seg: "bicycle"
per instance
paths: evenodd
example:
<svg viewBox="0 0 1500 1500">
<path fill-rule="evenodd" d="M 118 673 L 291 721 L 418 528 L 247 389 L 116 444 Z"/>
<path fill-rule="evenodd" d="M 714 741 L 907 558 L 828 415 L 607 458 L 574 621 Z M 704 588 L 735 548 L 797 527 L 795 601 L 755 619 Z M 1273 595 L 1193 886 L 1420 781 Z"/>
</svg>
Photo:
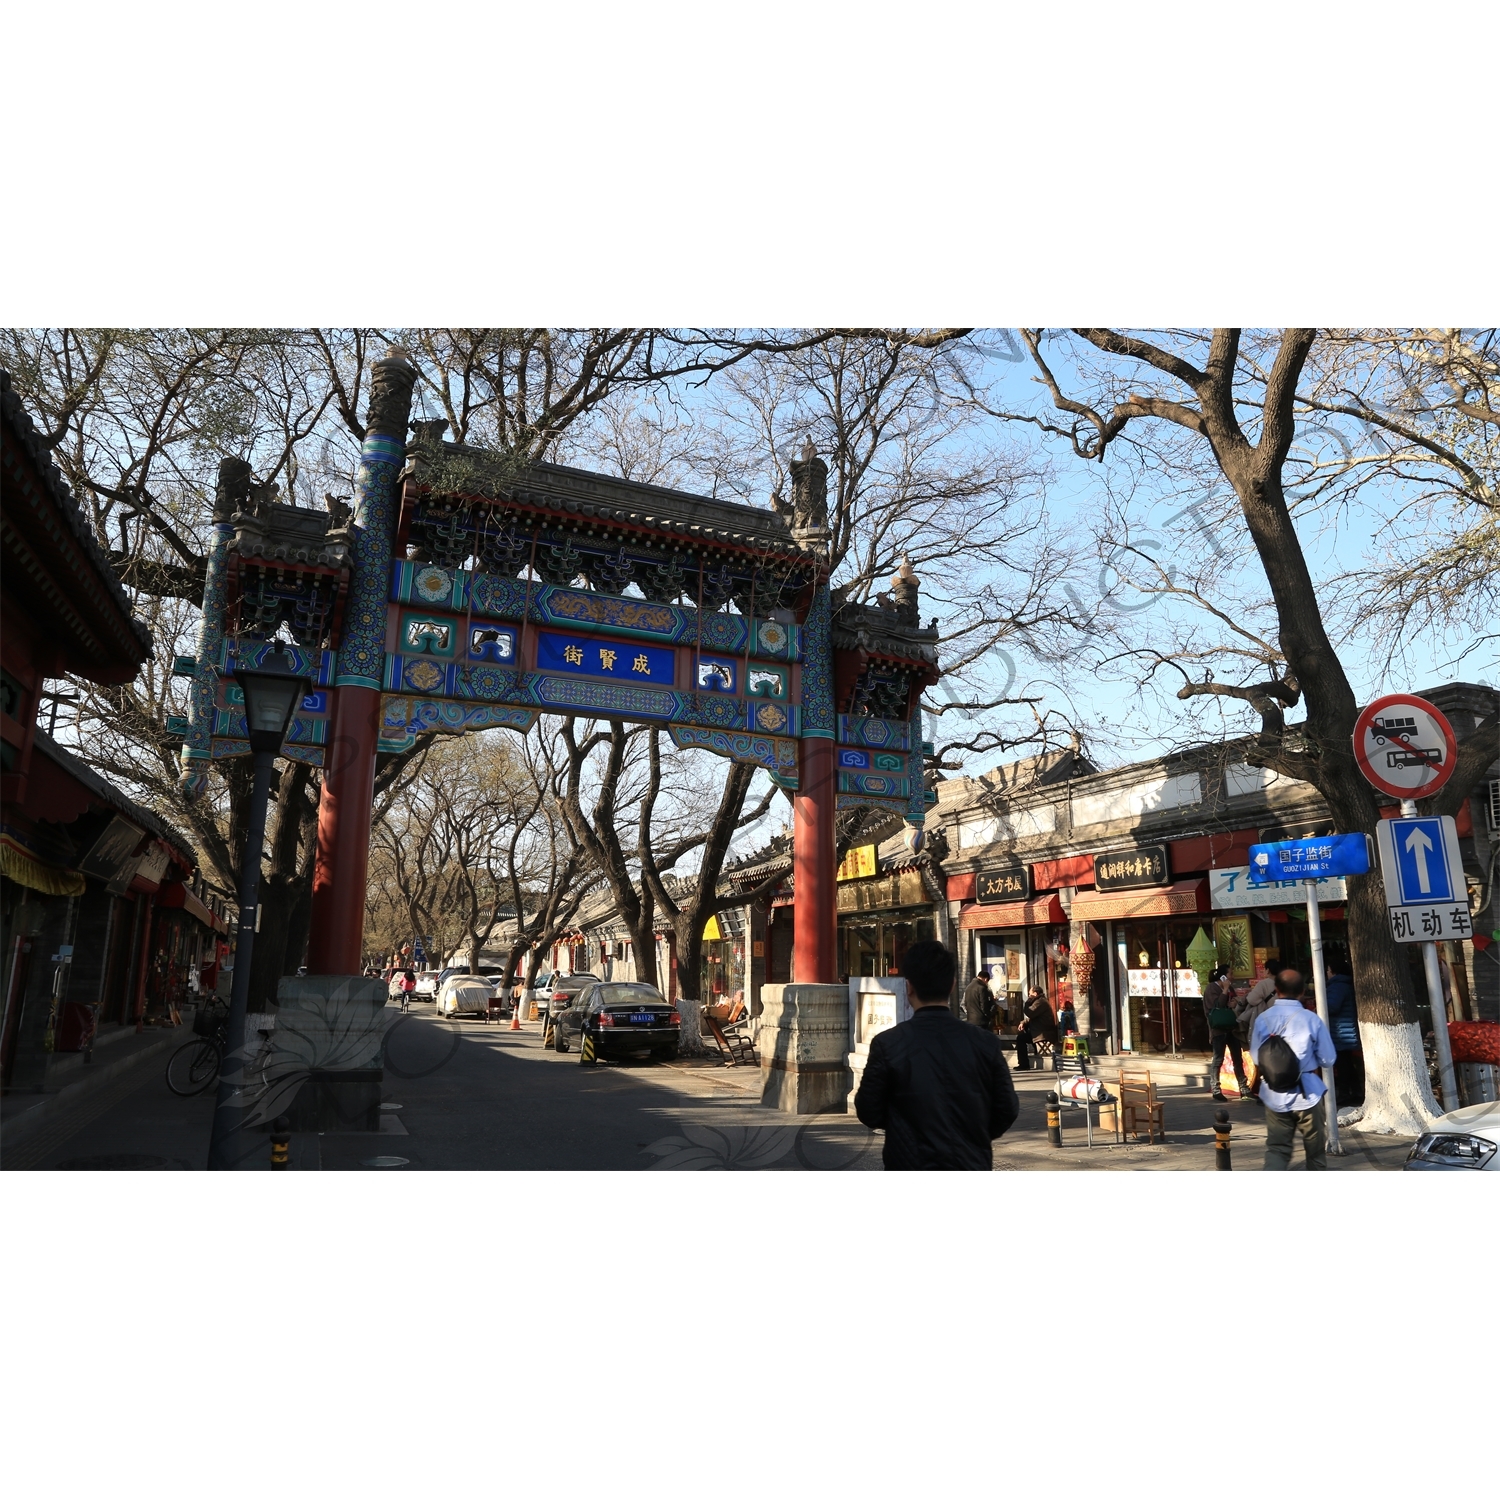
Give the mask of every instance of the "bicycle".
<svg viewBox="0 0 1500 1500">
<path fill-rule="evenodd" d="M 173 1052 L 166 1066 L 166 1081 L 170 1089 L 180 1097 L 192 1097 L 204 1092 L 217 1082 L 227 1042 L 227 1006 L 210 1006 L 200 1010 L 192 1023 L 197 1039 L 185 1043 Z M 259 1053 L 248 1071 L 252 1076 L 259 1074 L 262 1081 L 272 1048 L 271 1031 L 261 1032 Z"/>
</svg>

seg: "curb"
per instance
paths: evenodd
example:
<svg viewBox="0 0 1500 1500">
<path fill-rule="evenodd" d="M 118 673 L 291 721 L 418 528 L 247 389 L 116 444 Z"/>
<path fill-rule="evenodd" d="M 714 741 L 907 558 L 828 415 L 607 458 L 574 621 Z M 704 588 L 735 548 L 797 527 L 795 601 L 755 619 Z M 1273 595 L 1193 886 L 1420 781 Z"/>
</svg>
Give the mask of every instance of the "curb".
<svg viewBox="0 0 1500 1500">
<path fill-rule="evenodd" d="M 99 1067 L 91 1067 L 87 1076 L 64 1086 L 54 1094 L 42 1096 L 39 1102 L 0 1125 L 0 1154 L 8 1147 L 18 1146 L 61 1112 L 88 1099 L 93 1092 L 170 1047 L 181 1045 L 183 1039 L 174 1028 L 171 1034 L 133 1052 L 129 1056 Z"/>
</svg>

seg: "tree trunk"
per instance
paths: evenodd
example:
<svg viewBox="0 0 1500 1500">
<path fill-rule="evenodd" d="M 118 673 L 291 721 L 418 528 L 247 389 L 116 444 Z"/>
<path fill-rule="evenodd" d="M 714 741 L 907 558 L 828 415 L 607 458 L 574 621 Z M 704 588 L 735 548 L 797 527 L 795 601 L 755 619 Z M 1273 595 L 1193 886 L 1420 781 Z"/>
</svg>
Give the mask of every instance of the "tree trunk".
<svg viewBox="0 0 1500 1500">
<path fill-rule="evenodd" d="M 702 1033 L 702 1003 L 701 988 L 702 934 L 706 918 L 698 914 L 695 904 L 674 921 L 678 984 L 677 1006 L 681 1015 L 681 1051 L 688 1055 L 701 1055 L 706 1049 Z"/>
<path fill-rule="evenodd" d="M 1278 610 L 1278 644 L 1306 705 L 1305 748 L 1301 753 L 1268 745 L 1267 762 L 1318 787 L 1340 831 L 1373 833 L 1380 816 L 1375 794 L 1358 770 L 1353 751 L 1353 729 L 1359 713 L 1355 695 L 1322 620 L 1317 593 L 1285 499 L 1281 475 L 1292 432 L 1290 394 L 1311 340 L 1297 330 L 1288 330 L 1268 390 L 1262 441 L 1251 449 L 1229 414 L 1233 360 L 1227 362 L 1220 389 L 1202 391 L 1205 425 L 1221 467 L 1234 488 Z M 1366 1103 L 1348 1120 L 1382 1132 L 1419 1134 L 1439 1112 L 1429 1087 L 1409 975 L 1390 931 L 1379 873 L 1348 878 L 1347 924 L 1361 1036 L 1366 1037 Z M 1291 376 L 1279 386 L 1285 410 L 1276 410 L 1271 391 L 1279 373 Z M 1284 737 L 1279 712 L 1268 742 Z"/>
</svg>

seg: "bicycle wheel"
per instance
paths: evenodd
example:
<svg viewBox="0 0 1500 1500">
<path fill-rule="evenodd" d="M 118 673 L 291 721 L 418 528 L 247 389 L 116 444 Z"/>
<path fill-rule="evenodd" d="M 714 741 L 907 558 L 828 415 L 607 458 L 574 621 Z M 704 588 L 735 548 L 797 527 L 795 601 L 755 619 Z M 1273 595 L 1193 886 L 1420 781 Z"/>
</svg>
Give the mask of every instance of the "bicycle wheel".
<svg viewBox="0 0 1500 1500">
<path fill-rule="evenodd" d="M 192 1097 L 202 1092 L 215 1082 L 219 1072 L 220 1053 L 216 1044 L 206 1038 L 186 1043 L 174 1051 L 167 1065 L 166 1080 L 172 1091 L 181 1097 Z"/>
</svg>

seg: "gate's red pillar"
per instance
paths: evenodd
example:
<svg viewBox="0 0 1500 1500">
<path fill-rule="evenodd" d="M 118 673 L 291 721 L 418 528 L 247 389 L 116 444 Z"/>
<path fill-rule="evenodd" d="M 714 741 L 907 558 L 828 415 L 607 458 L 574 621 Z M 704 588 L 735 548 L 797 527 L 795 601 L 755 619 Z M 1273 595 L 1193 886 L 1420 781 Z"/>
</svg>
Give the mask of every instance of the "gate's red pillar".
<svg viewBox="0 0 1500 1500">
<path fill-rule="evenodd" d="M 332 742 L 327 751 L 319 810 L 308 959 L 309 974 L 353 975 L 361 972 L 363 926 L 381 693 L 369 688 L 345 685 L 337 689 Z"/>
<path fill-rule="evenodd" d="M 800 741 L 798 790 L 794 798 L 794 924 L 793 981 L 797 983 L 834 983 L 838 979 L 835 838 L 836 785 L 834 743 L 831 738 L 811 738 Z"/>
<path fill-rule="evenodd" d="M 372 366 L 367 428 L 357 479 L 350 584 L 333 683 L 332 743 L 326 747 L 319 812 L 308 963 L 310 975 L 357 975 L 361 972 L 365 895 L 393 554 L 398 518 L 398 477 L 403 463 L 415 369 L 399 350 Z"/>
</svg>

